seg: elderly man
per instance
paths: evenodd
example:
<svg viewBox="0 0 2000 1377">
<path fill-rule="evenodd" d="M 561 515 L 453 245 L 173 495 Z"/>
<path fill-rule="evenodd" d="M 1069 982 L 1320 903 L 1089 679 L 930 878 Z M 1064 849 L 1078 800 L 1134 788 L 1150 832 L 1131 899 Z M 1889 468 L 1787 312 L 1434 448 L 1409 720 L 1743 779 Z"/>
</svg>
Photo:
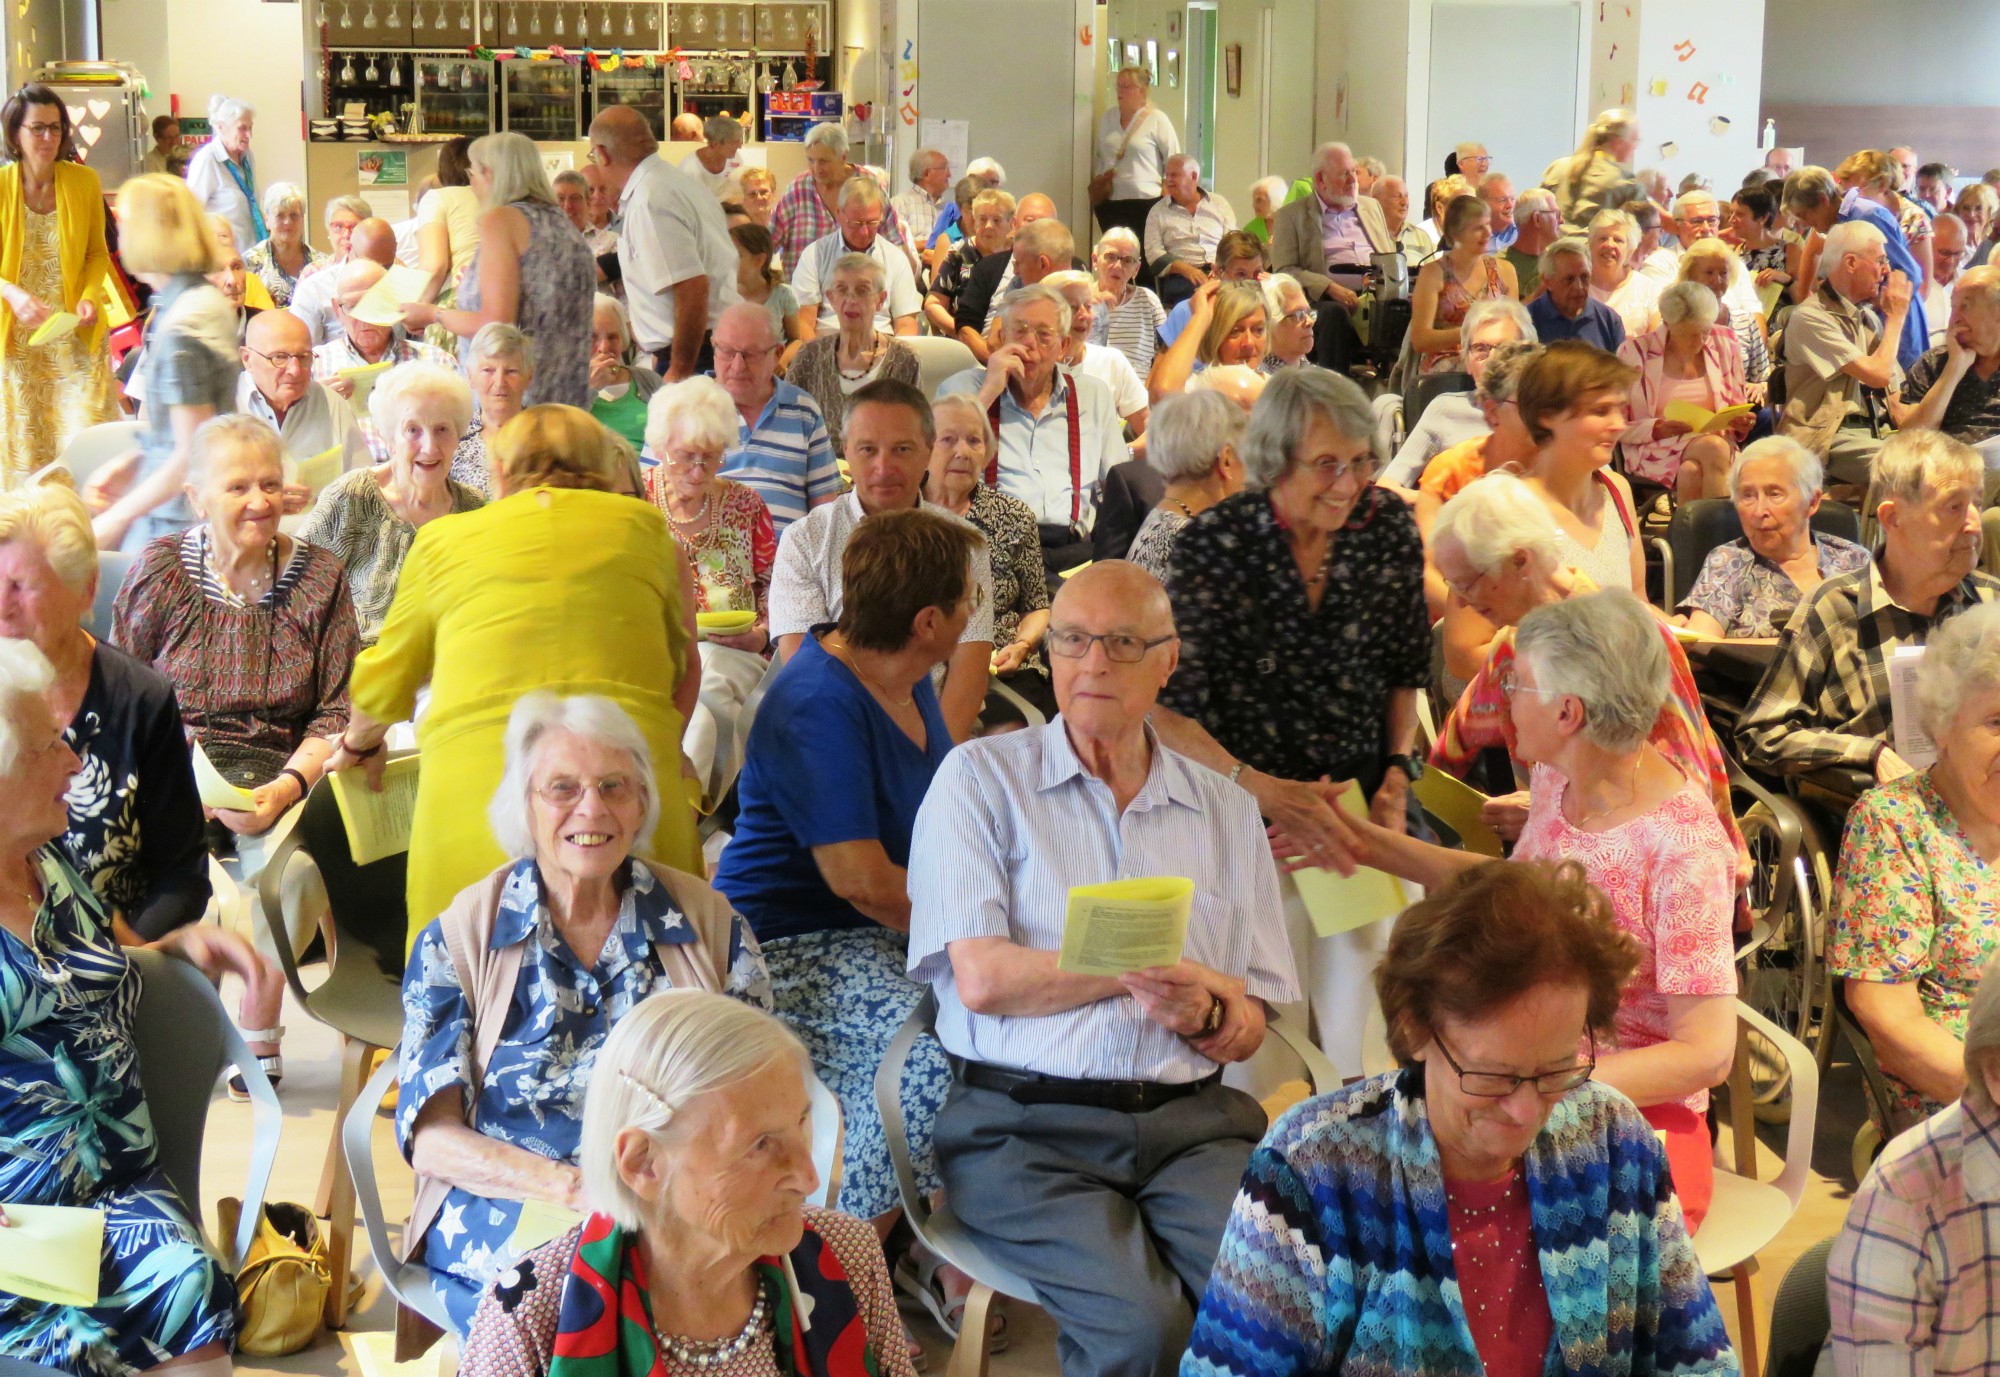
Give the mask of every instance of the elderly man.
<svg viewBox="0 0 2000 1377">
<path fill-rule="evenodd" d="M 777 535 L 812 509 L 834 500 L 843 488 L 825 420 L 811 394 L 777 377 L 781 341 L 770 315 L 761 305 L 739 302 L 726 309 L 714 329 L 715 375 L 738 409 L 739 442 L 725 456 L 721 473 L 756 490 L 765 503 Z"/>
<path fill-rule="evenodd" d="M 1957 278 L 1951 303 L 1950 324 L 1945 343 L 1928 351 L 1908 373 L 1899 396 L 1890 399 L 1890 415 L 1899 429 L 1936 429 L 1959 441 L 1983 448 L 2000 436 L 2000 340 L 2000 266 L 1971 269 Z"/>
<path fill-rule="evenodd" d="M 1625 341 L 1624 325 L 1618 313 L 1590 296 L 1590 248 L 1584 239 L 1572 236 L 1557 239 L 1543 250 L 1538 261 L 1540 293 L 1526 308 L 1539 340 L 1544 344 L 1566 339 L 1580 339 L 1613 354 Z"/>
<path fill-rule="evenodd" d="M 1679 251 L 1684 251 L 1700 239 L 1719 237 L 1723 223 L 1722 207 L 1713 194 L 1705 190 L 1695 189 L 1683 193 L 1674 201 L 1672 219 L 1679 250 L 1666 257 L 1671 266 L 1666 275 L 1668 281 L 1678 273 Z M 1752 319 L 1761 320 L 1764 314 L 1763 304 L 1757 292 L 1754 274 L 1746 272 L 1735 275 L 1736 279 L 1721 299 L 1737 329 L 1753 328 Z"/>
<path fill-rule="evenodd" d="M 557 206 L 580 234 L 587 237 L 594 227 L 590 213 L 590 186 L 581 173 L 573 169 L 561 169 L 550 179 Z"/>
<path fill-rule="evenodd" d="M 1219 1080 L 1221 1065 L 1249 1059 L 1263 1042 L 1270 1007 L 1299 999 L 1276 879 L 1254 802 L 1222 777 L 1162 745 L 1146 720 L 1178 660 L 1172 610 L 1157 580 L 1134 564 L 1113 560 L 1084 571 L 1057 594 L 1047 635 L 1058 715 L 1044 727 L 975 741 L 946 757 L 918 814 L 911 850 L 909 974 L 936 992 L 938 1032 L 956 1076 L 934 1130 L 938 1164 L 955 1213 L 989 1255 L 1028 1281 L 1056 1322 L 1064 1377 L 1139 1377 L 1176 1371 L 1245 1165 L 1266 1124 L 1260 1107 Z M 1192 880 L 1194 894 L 1181 958 L 1173 964 L 1113 974 L 1069 972 L 1060 966 L 1067 896 L 1075 887 L 1155 875 Z"/>
<path fill-rule="evenodd" d="M 1793 149 L 1775 146 L 1767 151 L 1762 166 L 1763 170 L 1771 176 L 1781 180 L 1789 177 L 1794 169 Z"/>
<path fill-rule="evenodd" d="M 911 188 L 892 199 L 892 207 L 901 217 L 909 231 L 913 245 L 925 246 L 930 244 L 939 217 L 944 211 L 952 184 L 952 171 L 948 156 L 936 147 L 923 147 L 912 154 L 908 166 Z"/>
<path fill-rule="evenodd" d="M 966 175 L 980 180 L 985 183 L 987 189 L 1000 189 L 1004 187 L 1006 180 L 1005 168 L 995 159 L 989 156 L 973 158 L 966 168 Z"/>
<path fill-rule="evenodd" d="M 836 232 L 813 243 L 791 267 L 791 283 L 801 308 L 796 318 L 799 340 L 787 353 L 786 364 L 796 349 L 822 332 L 837 333 L 838 320 L 825 289 L 831 284 L 834 264 L 848 253 L 864 254 L 883 267 L 885 292 L 875 319 L 876 330 L 903 335 L 916 335 L 922 300 L 905 251 L 889 245 L 880 232 L 889 210 L 887 197 L 879 184 L 866 174 L 856 174 L 840 192 Z"/>
<path fill-rule="evenodd" d="M 678 163 L 678 168 L 719 201 L 740 197 L 740 187 L 736 182 L 744 136 L 742 124 L 728 115 L 718 114 L 708 117 L 702 124 L 703 145 Z"/>
<path fill-rule="evenodd" d="M 1924 274 L 1908 244 L 1895 213 L 1861 195 L 1858 187 L 1842 191 L 1825 168 L 1807 165 L 1787 177 L 1781 195 L 1782 210 L 1809 234 L 1803 260 L 1802 280 L 1810 283 L 1831 272 L 1824 255 L 1831 250 L 1819 241 L 1837 225 L 1857 221 L 1873 226 L 1880 236 L 1886 267 L 1898 271 L 1912 287 L 1922 281 Z M 1921 299 L 1909 302 L 1889 334 L 1899 342 L 1894 357 L 1899 366 L 1908 370 L 1929 345 L 1928 326 Z"/>
<path fill-rule="evenodd" d="M 1357 194 L 1363 196 L 1372 196 L 1376 183 L 1387 174 L 1387 165 L 1379 158 L 1368 155 L 1356 158 L 1356 172 Z"/>
<path fill-rule="evenodd" d="M 590 157 L 604 172 L 607 190 L 616 191 L 620 229 L 617 257 L 636 344 L 665 381 L 676 382 L 710 366 L 709 333 L 725 308 L 739 299 L 736 283 L 738 256 L 719 203 L 659 155 L 657 141 L 644 115 L 632 107 L 612 106 L 599 113 L 589 127 Z"/>
<path fill-rule="evenodd" d="M 1073 234 L 1057 220 L 1041 214 L 1043 197 L 1032 195 L 1023 198 L 1022 208 L 1032 212 L 1032 218 L 1024 219 L 1017 209 L 1015 238 L 1005 254 L 988 255 L 975 267 L 955 305 L 954 319 L 961 340 L 968 344 L 982 363 L 991 355 L 993 326 L 1005 295 L 1019 287 L 1037 284 L 1054 272 L 1077 267 Z M 978 336 L 976 345 L 968 336 Z"/>
<path fill-rule="evenodd" d="M 367 408 L 368 394 L 385 369 L 409 361 L 426 361 L 459 372 L 456 358 L 420 339 L 411 339 L 402 325 L 382 326 L 360 318 L 354 313 L 364 296 L 386 274 L 379 264 L 367 260 L 351 262 L 337 271 L 339 287 L 334 299 L 335 316 L 342 334 L 313 349 L 312 376 L 332 393 L 354 405 L 361 430 L 378 460 L 387 458 L 386 438 L 377 434 Z"/>
<path fill-rule="evenodd" d="M 1873 491 L 1883 541 L 1875 560 L 1864 568 L 1826 579 L 1801 602 L 1781 636 L 1775 658 L 1739 720 L 1737 739 L 1747 764 L 1791 776 L 1836 771 L 1822 782 L 1849 796 L 1910 771 L 1892 747 L 1888 664 L 1899 648 L 1923 645 L 1932 627 L 1970 606 L 2000 598 L 2000 581 L 1973 570 L 1981 551 L 1983 466 L 1977 451 L 1934 431 L 1907 431 L 1890 438 L 1875 460 Z"/>
<path fill-rule="evenodd" d="M 1103 475 L 1130 456 L 1112 392 L 1105 384 L 1060 365 L 1071 323 L 1068 301 L 1053 287 L 1039 284 L 1017 288 L 1001 303 L 999 342 L 984 369 L 966 369 L 941 383 L 937 395 L 972 394 L 996 431 L 995 451 L 986 476 L 987 484 L 1026 503 L 1036 514 L 1045 568 L 1053 589 L 1057 574 L 1092 558 L 1091 536 Z"/>
<path fill-rule="evenodd" d="M 1376 179 L 1367 193 L 1381 208 L 1388 233 L 1402 251 L 1413 278 L 1416 267 L 1436 251 L 1435 243 L 1419 224 L 1409 219 L 1410 197 L 1406 182 L 1401 177 L 1385 175 Z"/>
<path fill-rule="evenodd" d="M 619 192 L 610 185 L 603 168 L 594 163 L 587 163 L 578 171 L 589 187 L 589 210 L 590 228 L 584 231 L 586 241 L 593 254 L 600 257 L 616 253 L 617 233 L 608 227 L 616 211 Z"/>
<path fill-rule="evenodd" d="M 1141 64 L 1122 68 L 1115 77 L 1115 106 L 1105 111 L 1095 133 L 1092 192 L 1098 224 L 1104 232 L 1122 226 L 1143 239 L 1149 214 L 1161 197 L 1169 161 L 1183 150 L 1172 120 L 1150 101 L 1151 73 Z"/>
<path fill-rule="evenodd" d="M 1964 220 L 1947 210 L 1936 213 L 1933 219 L 1932 252 L 1932 274 L 1923 298 L 1931 346 L 1933 350 L 1946 339 L 1952 316 L 1952 302 L 1955 286 L 1969 256 L 1969 232 Z"/>
<path fill-rule="evenodd" d="M 1313 160 L 1313 194 L 1282 207 L 1272 219 L 1271 271 L 1291 274 L 1319 308 L 1315 330 L 1315 362 L 1346 372 L 1360 353 L 1361 344 L 1351 318 L 1373 254 L 1393 252 L 1399 247 L 1376 198 L 1359 196 L 1354 156 L 1348 146 L 1338 142 L 1320 145 Z"/>
<path fill-rule="evenodd" d="M 237 383 L 237 411 L 260 418 L 278 432 L 286 452 L 295 461 L 309 460 L 336 448 L 343 450 L 342 471 L 368 461 L 368 445 L 349 402 L 313 377 L 314 352 L 305 324 L 287 311 L 264 311 L 249 320 L 240 354 L 244 370 Z"/>
<path fill-rule="evenodd" d="M 1535 187 L 1520 195 L 1514 209 L 1515 240 L 1505 251 L 1505 260 L 1515 268 L 1520 301 L 1531 302 L 1541 290 L 1540 255 L 1561 236 L 1561 214 L 1554 194 L 1545 188 Z"/>
<path fill-rule="evenodd" d="M 1514 245 L 1519 232 L 1515 219 L 1517 199 L 1512 180 L 1502 173 L 1489 173 L 1477 182 L 1477 194 L 1489 209 L 1492 238 L 1487 251 L 1490 255 L 1502 253 Z"/>
<path fill-rule="evenodd" d="M 803 141 L 807 170 L 794 180 L 773 209 L 770 227 L 779 254 L 786 265 L 797 263 L 810 245 L 838 231 L 838 199 L 846 183 L 861 170 L 849 160 L 849 140 L 838 121 L 814 124 Z M 909 246 L 912 241 L 900 217 L 891 206 L 884 218 L 880 233 L 897 246 Z"/>
<path fill-rule="evenodd" d="M 1195 287 L 1207 280 L 1214 261 L 1215 247 L 1222 235 L 1238 227 L 1235 215 L 1226 199 L 1199 186 L 1200 164 L 1192 155 L 1181 153 L 1168 158 L 1163 182 L 1164 194 L 1147 213 L 1142 237 L 1144 260 L 1151 270 L 1163 304 L 1171 307 L 1191 296 Z"/>
<path fill-rule="evenodd" d="M 286 309 L 303 321 L 315 346 L 338 339 L 343 327 L 333 305 L 338 292 L 340 268 L 325 264 L 319 270 L 301 278 Z M 380 217 L 367 216 L 354 222 L 347 235 L 347 263 L 366 261 L 375 263 L 385 270 L 396 263 L 396 240 L 394 228 Z M 329 222 L 334 213 L 329 207 Z"/>
<path fill-rule="evenodd" d="M 1861 387 L 1887 389 L 1895 378 L 1901 328 L 1911 305 L 1912 280 L 1891 268 L 1881 231 L 1866 222 L 1849 222 L 1829 227 L 1821 256 L 1825 279 L 1788 317 L 1782 341 L 1787 395 L 1776 429 L 1822 456 L 1830 474 L 1841 482 L 1867 486 L 1870 462 L 1880 443 L 1864 428 L 1847 428 L 1849 417 L 1859 413 Z"/>
<path fill-rule="evenodd" d="M 769 628 L 781 661 L 790 657 L 812 627 L 837 620 L 841 611 L 842 555 L 855 526 L 874 513 L 920 506 L 956 521 L 962 519 L 922 498 L 922 486 L 937 433 L 928 403 L 919 389 L 901 382 L 879 378 L 855 392 L 845 423 L 844 440 L 853 489 L 786 529 L 773 566 L 769 596 Z M 987 693 L 993 634 L 993 605 L 990 554 L 982 544 L 974 556 L 975 609 L 938 685 L 939 706 L 956 742 L 969 738 Z"/>
</svg>

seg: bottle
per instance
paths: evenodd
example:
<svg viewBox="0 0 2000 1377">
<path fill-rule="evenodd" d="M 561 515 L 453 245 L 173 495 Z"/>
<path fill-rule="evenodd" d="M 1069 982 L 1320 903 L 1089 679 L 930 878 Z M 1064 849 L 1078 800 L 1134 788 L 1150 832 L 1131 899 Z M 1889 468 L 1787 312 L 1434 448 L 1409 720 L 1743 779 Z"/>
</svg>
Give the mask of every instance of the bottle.
<svg viewBox="0 0 2000 1377">
<path fill-rule="evenodd" d="M 1777 132 L 1774 118 L 1767 118 L 1763 127 L 1760 149 L 1767 152 L 1777 146 Z"/>
</svg>

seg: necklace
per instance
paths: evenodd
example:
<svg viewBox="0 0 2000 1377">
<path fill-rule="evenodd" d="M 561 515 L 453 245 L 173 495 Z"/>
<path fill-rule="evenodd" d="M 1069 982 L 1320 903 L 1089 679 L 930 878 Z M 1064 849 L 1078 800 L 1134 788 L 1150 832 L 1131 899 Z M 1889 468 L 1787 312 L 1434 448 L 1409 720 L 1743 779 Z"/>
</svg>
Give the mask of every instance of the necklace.
<svg viewBox="0 0 2000 1377">
<path fill-rule="evenodd" d="M 880 350 L 880 335 L 871 338 L 870 345 L 862 357 L 863 365 L 858 371 L 851 371 L 839 363 L 839 353 L 836 349 L 836 365 L 840 376 L 847 381 L 858 381 L 866 377 L 873 368 Z"/>
<path fill-rule="evenodd" d="M 1642 751 L 1634 764 L 1628 798 L 1621 803 L 1608 805 L 1581 816 L 1574 825 L 1578 830 L 1582 830 L 1587 824 L 1620 808 L 1629 806 L 1636 801 L 1638 795 L 1637 780 L 1644 756 Z"/>
<path fill-rule="evenodd" d="M 743 1328 L 736 1334 L 719 1340 L 697 1341 L 655 1330 L 655 1335 L 667 1356 L 680 1364 L 700 1370 L 710 1370 L 726 1365 L 740 1356 L 765 1332 L 770 1308 L 767 1287 L 760 1281 L 755 1302 Z"/>
<path fill-rule="evenodd" d="M 1167 501 L 1180 510 L 1184 517 L 1191 520 L 1198 514 L 1179 498 L 1167 497 Z"/>
<path fill-rule="evenodd" d="M 866 683 L 873 688 L 894 706 L 900 708 L 909 708 L 913 702 L 913 694 L 898 698 L 894 693 L 865 671 L 853 657 L 851 648 L 844 644 L 834 648 L 835 655 Z"/>
<path fill-rule="evenodd" d="M 213 538 L 205 532 L 203 542 L 203 560 L 209 574 L 227 602 L 235 606 L 246 607 L 256 605 L 274 586 L 277 574 L 278 538 L 274 536 L 268 545 L 268 569 L 253 572 L 246 577 L 247 591 L 239 593 L 215 561 Z"/>
<path fill-rule="evenodd" d="M 693 516 L 684 521 L 674 515 L 669 504 L 666 514 L 672 526 L 677 530 L 697 531 L 705 522 L 709 512 L 712 496 L 712 492 L 704 491 L 701 505 Z"/>
</svg>

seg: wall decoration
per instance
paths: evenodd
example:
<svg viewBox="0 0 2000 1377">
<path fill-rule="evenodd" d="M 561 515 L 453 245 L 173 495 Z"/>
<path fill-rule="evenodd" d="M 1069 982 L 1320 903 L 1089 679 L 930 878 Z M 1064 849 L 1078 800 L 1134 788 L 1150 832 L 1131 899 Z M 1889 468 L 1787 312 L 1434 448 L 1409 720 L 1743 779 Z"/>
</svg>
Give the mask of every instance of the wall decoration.
<svg viewBox="0 0 2000 1377">
<path fill-rule="evenodd" d="M 1225 46 L 1225 92 L 1232 97 L 1241 96 L 1242 72 L 1242 47 L 1240 43 L 1230 43 Z"/>
<path fill-rule="evenodd" d="M 1171 88 L 1178 88 L 1180 84 L 1180 52 L 1176 49 L 1168 49 L 1166 55 L 1166 73 L 1167 85 Z"/>
<path fill-rule="evenodd" d="M 1145 58 L 1144 64 L 1149 74 L 1149 83 L 1152 88 L 1159 88 L 1161 81 L 1157 41 L 1149 38 L 1144 42 Z"/>
<path fill-rule="evenodd" d="M 1709 129 L 1715 136 L 1725 136 L 1731 126 L 1731 122 L 1728 117 L 1719 115 L 1712 118 L 1709 122 Z"/>
<path fill-rule="evenodd" d="M 1136 66 L 1140 64 L 1141 58 L 1141 52 L 1140 45 L 1134 41 L 1123 44 L 1123 66 Z"/>
<path fill-rule="evenodd" d="M 1114 76 L 1120 69 L 1123 61 L 1124 45 L 1114 36 L 1107 36 L 1105 46 L 1107 65 L 1107 75 Z"/>
</svg>

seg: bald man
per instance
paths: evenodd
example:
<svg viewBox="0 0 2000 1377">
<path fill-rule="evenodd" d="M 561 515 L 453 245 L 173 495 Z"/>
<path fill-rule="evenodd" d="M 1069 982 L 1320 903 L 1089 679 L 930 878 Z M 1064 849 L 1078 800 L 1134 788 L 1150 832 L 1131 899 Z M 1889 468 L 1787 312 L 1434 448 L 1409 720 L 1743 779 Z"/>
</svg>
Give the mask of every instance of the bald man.
<svg viewBox="0 0 2000 1377">
<path fill-rule="evenodd" d="M 955 1213 L 988 1254 L 1027 1280 L 1057 1323 L 1064 1376 L 1169 1373 L 1186 1343 L 1242 1173 L 1266 1119 L 1251 1097 L 1219 1083 L 1222 1065 L 1250 1058 L 1263 1041 L 1269 1008 L 1301 997 L 1285 931 L 1277 876 L 1255 802 L 1227 779 L 1163 746 L 1146 721 L 1179 658 L 1171 607 L 1157 580 L 1138 566 L 1118 559 L 1094 564 L 1060 588 L 1044 640 L 1060 714 L 1042 727 L 972 740 L 946 756 L 924 797 L 910 843 L 908 973 L 937 996 L 937 1035 L 954 1062 L 954 1084 L 936 1118 L 932 1144 Z M 1057 968 L 1067 912 L 1060 898 L 1075 887 L 1143 876 L 1183 876 L 1194 884 L 1183 953 L 1176 963 L 1118 975 L 1077 975 Z"/>
<path fill-rule="evenodd" d="M 338 285 L 332 306 L 342 334 L 313 349 L 312 375 L 334 394 L 354 406 L 359 427 L 376 461 L 385 461 L 389 455 L 388 439 L 376 429 L 368 405 L 369 394 L 382 373 L 367 371 L 385 363 L 390 366 L 412 361 L 429 362 L 457 373 L 457 359 L 423 340 L 412 338 L 403 325 L 384 325 L 360 318 L 355 311 L 368 292 L 387 271 L 374 259 L 355 259 L 334 273 Z"/>
<path fill-rule="evenodd" d="M 237 383 L 236 410 L 259 417 L 278 432 L 287 454 L 296 461 L 310 460 L 337 446 L 344 450 L 342 469 L 368 461 L 367 446 L 348 401 L 313 378 L 314 352 L 305 323 L 287 311 L 264 311 L 250 318 L 240 353 L 244 370 Z"/>
<path fill-rule="evenodd" d="M 334 309 L 334 299 L 338 291 L 338 271 L 324 269 L 299 281 L 287 309 L 305 323 L 315 347 L 340 338 L 343 327 Z M 386 269 L 396 262 L 397 241 L 393 225 L 379 217 L 370 217 L 356 223 L 349 240 L 348 262 L 371 261 Z"/>
</svg>

